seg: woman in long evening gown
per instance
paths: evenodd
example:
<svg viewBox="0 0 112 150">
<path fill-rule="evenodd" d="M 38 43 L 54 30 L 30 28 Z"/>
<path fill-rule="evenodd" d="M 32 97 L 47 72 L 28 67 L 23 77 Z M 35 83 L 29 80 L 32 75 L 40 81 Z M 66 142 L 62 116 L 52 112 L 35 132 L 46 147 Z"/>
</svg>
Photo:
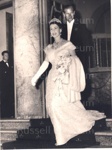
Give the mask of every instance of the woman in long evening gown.
<svg viewBox="0 0 112 150">
<path fill-rule="evenodd" d="M 53 44 L 49 44 L 44 50 L 46 57 L 40 68 L 32 79 L 32 85 L 35 86 L 37 81 L 44 71 L 48 68 L 49 62 L 52 64 L 52 67 L 48 74 L 46 92 L 46 105 L 47 111 L 52 122 L 56 139 L 56 144 L 54 145 L 62 145 L 66 143 L 72 138 L 80 134 L 90 130 L 94 125 L 95 124 L 95 120 L 98 120 L 106 117 L 104 114 L 97 111 L 87 110 L 85 109 L 80 100 L 81 100 L 80 92 L 84 90 L 85 86 L 85 75 L 84 70 L 82 64 L 77 56 L 76 57 L 75 51 L 76 47 L 69 41 L 67 41 L 61 38 L 61 21 L 55 18 L 50 21 L 50 31 L 51 35 L 54 39 L 54 43 Z"/>
</svg>

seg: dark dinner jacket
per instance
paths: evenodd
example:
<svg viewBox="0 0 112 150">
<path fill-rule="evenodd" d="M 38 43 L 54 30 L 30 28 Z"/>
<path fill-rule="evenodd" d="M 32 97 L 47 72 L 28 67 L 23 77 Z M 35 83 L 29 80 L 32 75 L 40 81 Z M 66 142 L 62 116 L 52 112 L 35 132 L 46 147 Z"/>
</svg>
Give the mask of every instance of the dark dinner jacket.
<svg viewBox="0 0 112 150">
<path fill-rule="evenodd" d="M 89 55 L 89 51 L 87 51 L 87 48 L 90 46 L 92 46 L 92 39 L 90 31 L 87 29 L 85 24 L 82 24 L 78 22 L 74 21 L 74 22 L 73 26 L 70 40 L 76 47 L 76 53 L 80 59 L 83 64 L 83 65 L 86 70 L 86 66 L 89 64 L 86 64 L 87 56 Z M 66 41 L 67 39 L 67 24 L 65 24 L 67 23 L 63 24 L 62 29 L 62 39 L 63 37 Z"/>
<path fill-rule="evenodd" d="M 11 69 L 9 65 L 9 68 L 3 60 L 0 62 L 0 89 L 2 89 L 6 88 L 7 89 L 9 85 L 10 79 L 10 69 Z"/>
</svg>

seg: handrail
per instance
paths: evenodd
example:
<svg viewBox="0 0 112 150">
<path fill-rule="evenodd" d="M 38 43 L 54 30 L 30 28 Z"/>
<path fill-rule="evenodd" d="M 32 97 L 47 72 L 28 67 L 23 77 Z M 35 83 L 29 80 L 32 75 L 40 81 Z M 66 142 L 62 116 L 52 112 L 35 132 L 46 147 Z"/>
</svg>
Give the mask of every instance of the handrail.
<svg viewBox="0 0 112 150">
<path fill-rule="evenodd" d="M 89 68 L 89 73 L 96 73 L 101 72 L 99 73 L 104 72 L 111 72 L 111 67 L 95 67 L 93 68 Z"/>
<path fill-rule="evenodd" d="M 96 38 L 111 38 L 111 34 L 103 33 L 95 33 L 93 34 L 92 35 L 93 39 Z"/>
<path fill-rule="evenodd" d="M 94 46 L 94 59 L 96 62 L 97 63 L 93 66 L 100 67 L 107 67 L 111 66 L 109 64 L 110 60 L 110 56 L 109 52 L 110 50 L 108 46 L 108 42 L 110 42 L 111 45 L 111 43 L 110 38 L 111 40 L 111 34 L 103 33 L 96 33 L 92 34 L 92 35 Z M 103 61 L 105 58 L 106 62 L 104 61 Z M 103 43 L 102 41 L 103 39 Z M 103 63 L 105 62 L 105 64 Z"/>
</svg>

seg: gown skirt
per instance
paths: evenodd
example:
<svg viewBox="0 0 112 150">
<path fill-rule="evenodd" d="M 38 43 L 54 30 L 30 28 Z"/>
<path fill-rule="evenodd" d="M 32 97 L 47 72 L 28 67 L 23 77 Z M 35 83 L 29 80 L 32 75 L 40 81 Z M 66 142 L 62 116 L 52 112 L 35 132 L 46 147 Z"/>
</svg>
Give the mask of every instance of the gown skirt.
<svg viewBox="0 0 112 150">
<path fill-rule="evenodd" d="M 94 125 L 95 124 L 95 120 L 97 120 L 107 117 L 104 115 L 105 114 L 95 110 L 86 110 L 80 100 L 73 102 L 69 102 L 68 99 L 68 84 L 63 83 L 61 78 L 60 78 L 56 76 L 59 72 L 60 71 L 56 68 L 56 64 L 55 57 L 56 59 L 56 54 L 58 54 L 60 53 L 58 52 L 63 50 L 61 49 L 57 52 L 59 53 L 55 53 L 55 50 L 49 50 L 47 54 L 49 61 L 51 61 L 52 67 L 48 75 L 46 87 L 46 108 L 49 116 L 53 125 L 56 140 L 56 144 L 54 145 L 62 145 L 66 143 L 72 138 L 80 134 L 90 130 Z"/>
</svg>

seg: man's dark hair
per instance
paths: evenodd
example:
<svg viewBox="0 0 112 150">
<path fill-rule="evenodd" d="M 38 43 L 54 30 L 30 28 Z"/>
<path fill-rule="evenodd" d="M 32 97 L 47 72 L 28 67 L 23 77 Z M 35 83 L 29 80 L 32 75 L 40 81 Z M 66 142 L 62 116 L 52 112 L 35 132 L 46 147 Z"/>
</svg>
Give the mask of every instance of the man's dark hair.
<svg viewBox="0 0 112 150">
<path fill-rule="evenodd" d="M 1 53 L 2 55 L 2 57 L 5 53 L 9 54 L 10 53 L 6 50 Z"/>
<path fill-rule="evenodd" d="M 65 9 L 72 8 L 74 12 L 75 10 L 76 12 L 76 5 L 75 4 L 72 4 L 68 5 L 64 5 L 63 8 L 63 13 Z"/>
</svg>

